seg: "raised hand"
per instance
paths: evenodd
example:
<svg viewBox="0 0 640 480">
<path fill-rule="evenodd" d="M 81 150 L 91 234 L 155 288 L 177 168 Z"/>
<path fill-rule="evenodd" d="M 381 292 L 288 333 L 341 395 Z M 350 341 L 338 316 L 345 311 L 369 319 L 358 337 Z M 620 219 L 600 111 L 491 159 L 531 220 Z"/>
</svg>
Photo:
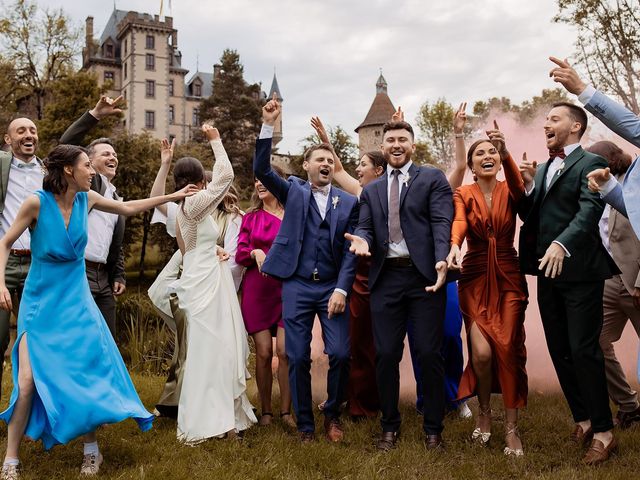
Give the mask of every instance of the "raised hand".
<svg viewBox="0 0 640 480">
<path fill-rule="evenodd" d="M 402 111 L 401 106 L 399 106 L 392 116 L 391 121 L 396 122 L 402 122 L 405 120 L 404 116 L 404 112 Z"/>
<path fill-rule="evenodd" d="M 221 139 L 218 129 L 208 124 L 203 124 L 201 128 L 204 134 L 208 141 L 219 140 Z"/>
<path fill-rule="evenodd" d="M 440 261 L 436 263 L 435 267 L 437 274 L 437 279 L 435 285 L 425 287 L 425 291 L 428 293 L 433 293 L 440 289 L 444 284 L 446 280 L 447 268 L 447 261 Z"/>
<path fill-rule="evenodd" d="M 447 263 L 447 269 L 458 270 L 461 268 L 461 251 L 458 245 L 454 243 L 451 247 L 450 252 L 446 259 Z"/>
<path fill-rule="evenodd" d="M 99 100 L 95 106 L 90 112 L 96 119 L 100 120 L 110 115 L 114 115 L 122 113 L 122 109 L 118 107 L 123 103 L 124 99 L 122 95 L 117 97 L 116 100 L 104 95 L 102 95 Z"/>
<path fill-rule="evenodd" d="M 467 119 L 466 116 L 466 110 L 467 102 L 460 103 L 460 105 L 454 116 L 453 125 L 453 129 L 455 134 L 459 134 L 463 133 L 464 127 Z"/>
<path fill-rule="evenodd" d="M 587 85 L 583 82 L 575 70 L 571 66 L 566 59 L 562 60 L 552 56 L 548 59 L 557 65 L 557 66 L 550 71 L 549 76 L 553 78 L 554 82 L 561 83 L 567 91 L 576 95 L 580 95 L 585 90 Z"/>
<path fill-rule="evenodd" d="M 535 161 L 529 162 L 527 159 L 527 155 L 525 151 L 523 154 L 522 161 L 519 166 L 519 170 L 522 178 L 528 191 L 529 190 L 529 186 L 533 183 L 537 169 L 537 162 Z"/>
<path fill-rule="evenodd" d="M 496 120 L 493 121 L 494 126 L 494 130 L 487 130 L 486 133 L 490 141 L 502 156 L 507 154 L 506 144 L 504 134 L 500 130 Z"/>
<path fill-rule="evenodd" d="M 174 138 L 170 144 L 166 138 L 161 141 L 161 165 L 170 165 L 175 151 L 176 139 Z"/>
<path fill-rule="evenodd" d="M 367 242 L 362 238 L 358 236 L 347 233 L 345 233 L 345 239 L 351 242 L 350 248 L 350 252 L 358 256 L 363 256 L 367 257 L 371 256 Z"/>
<path fill-rule="evenodd" d="M 587 174 L 588 184 L 588 188 L 593 192 L 600 192 L 606 183 L 610 180 L 611 176 L 609 167 L 602 169 L 598 169 L 594 170 Z"/>
<path fill-rule="evenodd" d="M 311 124 L 318 136 L 321 142 L 331 145 L 330 139 L 324 126 L 319 117 L 311 117 Z"/>
<path fill-rule="evenodd" d="M 278 101 L 275 91 L 272 97 L 263 107 L 262 110 L 262 119 L 263 123 L 267 125 L 274 126 L 276 121 L 280 115 L 281 111 L 281 106 Z"/>
</svg>

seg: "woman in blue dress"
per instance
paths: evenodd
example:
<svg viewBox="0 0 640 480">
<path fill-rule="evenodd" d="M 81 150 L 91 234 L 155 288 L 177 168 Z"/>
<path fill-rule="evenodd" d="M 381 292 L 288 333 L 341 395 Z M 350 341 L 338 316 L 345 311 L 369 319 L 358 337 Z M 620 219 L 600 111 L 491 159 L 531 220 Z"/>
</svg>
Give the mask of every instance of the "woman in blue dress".
<svg viewBox="0 0 640 480">
<path fill-rule="evenodd" d="M 12 353 L 13 381 L 14 386 L 9 406 L 0 416 L 8 425 L 7 451 L 2 470 L 2 479 L 17 479 L 18 449 L 23 436 L 42 441 L 46 450 L 57 444 L 64 444 L 81 435 L 85 436 L 85 455 L 81 469 L 82 474 L 95 475 L 103 459 L 97 447 L 95 431 L 99 425 L 119 422 L 128 418 L 134 418 L 143 432 L 150 428 L 153 416 L 142 405 L 106 323 L 91 296 L 85 273 L 84 252 L 87 241 L 87 215 L 91 208 L 116 214 L 133 215 L 171 200 L 179 200 L 192 193 L 192 185 L 172 195 L 148 199 L 120 202 L 105 198 L 90 189 L 94 171 L 83 148 L 61 144 L 54 149 L 45 161 L 47 170 L 42 189 L 23 203 L 14 222 L 0 242 L 0 308 L 12 310 L 11 297 L 4 283 L 5 267 L 11 244 L 29 227 L 32 241 L 32 262 L 25 284 L 18 319 L 18 336 Z"/>
</svg>

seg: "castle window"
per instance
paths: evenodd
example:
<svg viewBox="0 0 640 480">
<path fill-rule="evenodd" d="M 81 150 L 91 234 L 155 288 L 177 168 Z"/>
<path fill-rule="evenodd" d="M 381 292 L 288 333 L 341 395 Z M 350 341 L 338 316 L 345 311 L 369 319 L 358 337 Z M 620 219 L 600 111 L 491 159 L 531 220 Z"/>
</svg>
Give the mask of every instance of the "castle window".
<svg viewBox="0 0 640 480">
<path fill-rule="evenodd" d="M 146 49 L 151 49 L 151 50 L 155 49 L 155 36 L 153 35 L 147 35 L 146 38 Z"/>
<path fill-rule="evenodd" d="M 112 44 L 107 44 L 105 47 L 105 56 L 108 58 L 114 58 L 114 48 Z"/>
<path fill-rule="evenodd" d="M 112 71 L 105 71 L 104 74 L 104 82 L 113 82 L 114 80 L 114 72 Z"/>
<path fill-rule="evenodd" d="M 153 54 L 146 54 L 146 70 L 155 70 L 155 55 Z"/>
<path fill-rule="evenodd" d="M 128 69 L 128 65 L 126 62 L 124 65 L 124 79 L 127 79 Z"/>
<path fill-rule="evenodd" d="M 169 105 L 169 124 L 173 125 L 175 122 L 175 109 L 173 105 Z"/>
<path fill-rule="evenodd" d="M 192 124 L 193 126 L 197 126 L 199 123 L 199 108 L 195 107 L 193 110 L 192 115 Z"/>
<path fill-rule="evenodd" d="M 124 55 L 126 56 L 128 52 L 128 41 L 126 38 L 124 41 Z"/>
<path fill-rule="evenodd" d="M 170 96 L 174 96 L 174 80 L 172 79 L 170 79 L 168 84 L 168 88 L 169 94 Z"/>
<path fill-rule="evenodd" d="M 380 132 L 379 130 L 375 130 L 374 133 L 375 137 L 380 137 Z"/>
<path fill-rule="evenodd" d="M 203 96 L 202 95 L 202 85 L 199 83 L 194 83 L 194 96 L 199 97 Z"/>
<path fill-rule="evenodd" d="M 145 111 L 145 128 L 148 129 L 155 129 L 155 112 L 153 111 Z"/>
<path fill-rule="evenodd" d="M 146 80 L 146 97 L 151 98 L 155 97 L 155 81 L 151 80 Z"/>
</svg>

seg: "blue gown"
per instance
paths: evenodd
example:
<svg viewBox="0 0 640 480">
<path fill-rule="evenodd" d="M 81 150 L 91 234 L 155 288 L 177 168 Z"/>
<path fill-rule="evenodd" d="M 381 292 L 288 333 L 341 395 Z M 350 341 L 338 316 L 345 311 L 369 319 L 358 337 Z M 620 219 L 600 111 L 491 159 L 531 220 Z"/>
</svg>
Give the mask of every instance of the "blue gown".
<svg viewBox="0 0 640 480">
<path fill-rule="evenodd" d="M 119 422 L 128 418 L 134 418 L 142 431 L 150 430 L 153 417 L 141 403 L 121 356 L 105 321 L 91 295 L 85 272 L 84 253 L 87 241 L 87 192 L 76 193 L 68 228 L 65 230 L 64 219 L 52 193 L 40 190 L 36 192 L 40 199 L 39 219 L 31 234 L 32 263 L 26 279 L 18 316 L 18 337 L 12 353 L 13 390 L 8 408 L 0 414 L 0 418 L 8 423 L 18 396 L 18 347 L 23 336 L 26 337 L 35 386 L 32 409 L 25 434 L 35 440 L 41 439 L 46 450 L 57 444 L 63 444 L 94 430 L 101 425 Z"/>
</svg>

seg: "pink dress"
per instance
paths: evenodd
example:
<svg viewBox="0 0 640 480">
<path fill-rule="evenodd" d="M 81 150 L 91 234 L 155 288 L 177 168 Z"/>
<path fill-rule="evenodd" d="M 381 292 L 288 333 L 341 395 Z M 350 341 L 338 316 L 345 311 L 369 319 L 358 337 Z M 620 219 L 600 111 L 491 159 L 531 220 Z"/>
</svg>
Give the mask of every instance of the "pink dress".
<svg viewBox="0 0 640 480">
<path fill-rule="evenodd" d="M 255 260 L 251 258 L 251 250 L 260 249 L 267 254 L 280 228 L 281 220 L 277 217 L 263 210 L 258 210 L 246 214 L 243 218 L 238 240 L 238 245 L 235 259 L 238 264 L 247 267 L 242 283 L 242 293 L 241 308 L 246 330 L 250 334 L 269 329 L 274 335 L 277 327 L 284 328 L 282 316 L 281 282 L 271 277 L 265 277 L 259 272 Z"/>
</svg>

